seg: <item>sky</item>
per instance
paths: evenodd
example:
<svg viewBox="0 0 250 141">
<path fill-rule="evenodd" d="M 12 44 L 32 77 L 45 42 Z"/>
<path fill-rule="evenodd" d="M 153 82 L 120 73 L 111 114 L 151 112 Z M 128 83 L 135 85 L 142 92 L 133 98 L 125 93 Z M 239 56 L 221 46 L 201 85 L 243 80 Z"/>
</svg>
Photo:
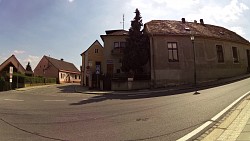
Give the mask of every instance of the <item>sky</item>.
<svg viewBox="0 0 250 141">
<path fill-rule="evenodd" d="M 191 22 L 198 20 L 203 19 L 205 24 L 210 24 L 224 27 L 237 33 L 246 39 L 250 41 L 250 27 L 248 27 L 250 20 L 250 0 L 186 0 L 0 0 L 0 64 L 2 63 L 13 54 L 14 54 L 25 68 L 29 61 L 33 70 L 44 55 L 59 59 L 63 58 L 65 61 L 73 63 L 79 69 L 82 62 L 80 54 L 83 52 L 96 40 L 103 44 L 100 35 L 104 35 L 106 30 L 123 29 L 123 13 L 125 17 L 125 30 L 129 30 L 131 21 L 135 15 L 134 11 L 137 7 L 140 11 L 144 23 L 154 20 L 176 20 L 180 21 L 182 17 Z"/>
</svg>

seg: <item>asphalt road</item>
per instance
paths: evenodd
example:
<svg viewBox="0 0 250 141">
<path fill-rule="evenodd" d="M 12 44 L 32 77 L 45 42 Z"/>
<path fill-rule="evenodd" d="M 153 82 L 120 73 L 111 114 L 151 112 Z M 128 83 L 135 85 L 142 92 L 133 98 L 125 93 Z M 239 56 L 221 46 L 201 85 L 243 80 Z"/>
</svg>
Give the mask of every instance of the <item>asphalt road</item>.
<svg viewBox="0 0 250 141">
<path fill-rule="evenodd" d="M 210 119 L 238 98 L 250 90 L 250 78 L 233 83 L 208 89 L 199 90 L 200 94 L 194 96 L 192 92 L 186 92 L 182 91 L 170 94 L 166 92 L 151 93 L 146 91 L 138 96 L 134 95 L 92 95 L 75 93 L 74 90 L 75 85 L 58 85 L 47 87 L 32 89 L 24 91 L 9 91 L 0 93 L 0 141 L 15 141 L 19 140 L 32 141 L 68 140 L 73 141 L 133 141 L 148 140 L 156 141 L 160 140 L 165 141 L 170 141 L 178 139 L 198 127 L 202 124 Z"/>
</svg>

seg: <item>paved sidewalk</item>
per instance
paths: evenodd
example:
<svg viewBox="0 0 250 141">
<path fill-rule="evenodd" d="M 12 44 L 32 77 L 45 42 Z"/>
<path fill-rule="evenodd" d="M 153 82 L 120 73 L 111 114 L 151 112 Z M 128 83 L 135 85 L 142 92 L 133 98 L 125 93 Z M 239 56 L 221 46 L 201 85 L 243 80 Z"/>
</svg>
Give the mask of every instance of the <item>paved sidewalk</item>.
<svg viewBox="0 0 250 141">
<path fill-rule="evenodd" d="M 247 96 L 239 105 L 234 108 L 220 121 L 209 130 L 198 138 L 197 137 L 196 141 L 250 141 L 250 96 Z"/>
</svg>

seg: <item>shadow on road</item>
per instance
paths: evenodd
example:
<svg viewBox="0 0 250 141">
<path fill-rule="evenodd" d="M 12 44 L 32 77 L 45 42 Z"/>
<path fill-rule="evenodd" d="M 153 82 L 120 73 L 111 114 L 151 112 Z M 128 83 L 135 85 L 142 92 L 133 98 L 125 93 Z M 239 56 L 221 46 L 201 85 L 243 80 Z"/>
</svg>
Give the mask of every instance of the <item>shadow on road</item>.
<svg viewBox="0 0 250 141">
<path fill-rule="evenodd" d="M 195 96 L 201 95 L 203 94 L 199 91 L 203 90 L 217 87 L 232 83 L 248 78 L 250 77 L 248 76 L 244 76 L 246 77 L 241 77 L 239 78 L 219 80 L 214 82 L 204 83 L 199 85 L 198 84 L 196 88 L 191 86 L 182 87 L 178 87 L 167 89 L 160 90 L 156 92 L 157 91 L 139 92 L 140 93 L 136 92 L 133 95 L 133 91 L 128 94 L 106 94 L 93 97 L 90 98 L 85 100 L 82 100 L 76 103 L 72 103 L 69 105 L 81 105 L 93 103 L 100 102 L 107 100 L 117 99 L 124 100 L 136 99 L 151 98 L 156 97 L 167 96 L 183 94 L 193 92 L 194 97 Z M 67 92 L 67 88 L 64 90 L 62 90 Z"/>
<path fill-rule="evenodd" d="M 142 92 L 138 94 L 139 93 L 132 94 L 134 93 L 126 94 L 107 94 L 95 96 L 85 100 L 82 100 L 76 103 L 72 103 L 69 105 L 81 105 L 93 103 L 100 102 L 107 100 L 112 100 L 117 99 L 122 100 L 139 99 L 151 98 L 155 97 L 168 96 L 182 94 L 192 92 L 195 90 L 192 88 L 189 89 L 177 90 L 162 91 L 156 92 Z"/>
<path fill-rule="evenodd" d="M 62 93 L 75 93 L 75 87 L 79 86 L 79 84 L 65 84 L 61 85 L 57 86 L 57 87 L 60 91 Z"/>
</svg>

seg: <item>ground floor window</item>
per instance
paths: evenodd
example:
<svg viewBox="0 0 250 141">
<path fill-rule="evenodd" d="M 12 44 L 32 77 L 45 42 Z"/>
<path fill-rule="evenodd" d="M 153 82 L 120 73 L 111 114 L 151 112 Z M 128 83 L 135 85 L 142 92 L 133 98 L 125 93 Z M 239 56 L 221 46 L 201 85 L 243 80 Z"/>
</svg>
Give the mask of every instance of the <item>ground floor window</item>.
<svg viewBox="0 0 250 141">
<path fill-rule="evenodd" d="M 233 59 L 234 64 L 235 63 L 239 63 L 238 51 L 237 47 L 232 47 Z"/>
</svg>

